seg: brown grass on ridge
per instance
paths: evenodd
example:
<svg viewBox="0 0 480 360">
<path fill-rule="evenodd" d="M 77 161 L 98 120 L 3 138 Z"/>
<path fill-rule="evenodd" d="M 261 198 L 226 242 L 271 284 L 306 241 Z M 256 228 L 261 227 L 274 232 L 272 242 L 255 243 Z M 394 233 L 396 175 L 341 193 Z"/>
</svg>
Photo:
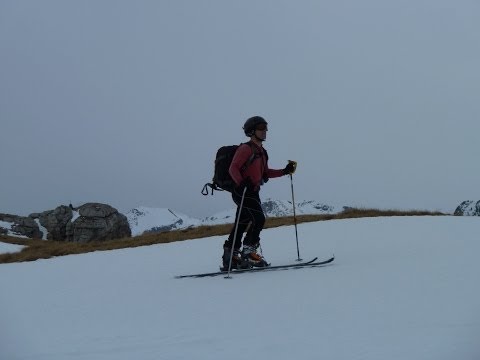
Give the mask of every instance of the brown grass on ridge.
<svg viewBox="0 0 480 360">
<path fill-rule="evenodd" d="M 96 251 L 103 251 L 166 243 L 213 236 L 219 236 L 229 234 L 232 224 L 224 224 L 226 225 L 207 226 L 203 226 L 181 230 L 158 233 L 147 234 L 131 238 L 118 239 L 101 242 L 78 243 L 54 241 L 44 241 L 36 239 L 24 239 L 0 235 L 0 242 L 22 245 L 26 247 L 22 251 L 15 253 L 0 254 L 0 263 L 7 263 L 33 261 L 40 259 L 47 259 L 52 257 L 86 253 Z M 345 219 L 369 217 L 412 216 L 437 216 L 446 214 L 438 212 L 365 209 L 350 208 L 338 214 L 324 215 L 301 215 L 297 216 L 297 223 Z M 290 225 L 294 225 L 294 219 L 291 215 L 290 217 L 273 218 L 268 218 L 266 222 L 265 228 L 270 228 Z"/>
</svg>

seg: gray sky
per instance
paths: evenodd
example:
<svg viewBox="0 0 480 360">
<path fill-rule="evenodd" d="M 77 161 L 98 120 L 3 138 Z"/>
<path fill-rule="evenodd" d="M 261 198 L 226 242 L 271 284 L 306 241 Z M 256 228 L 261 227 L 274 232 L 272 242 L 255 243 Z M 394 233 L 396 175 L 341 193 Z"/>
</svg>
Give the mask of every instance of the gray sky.
<svg viewBox="0 0 480 360">
<path fill-rule="evenodd" d="M 214 153 L 219 146 L 246 141 L 241 128 L 247 117 L 260 114 L 269 121 L 268 148 L 271 168 L 283 168 L 289 158 L 299 162 L 294 181 L 296 200 L 316 200 L 331 204 L 452 210 L 464 199 L 479 200 L 478 136 L 480 128 L 480 3 L 472 0 L 439 0 L 225 1 L 135 1 L 1 0 L 0 13 L 0 212 L 24 215 L 53 208 L 63 203 L 106 202 L 123 212 L 140 205 L 171 208 L 199 218 L 233 206 L 227 193 L 204 197 L 199 193 L 204 183 L 212 179 Z M 261 198 L 291 199 L 289 178 L 273 179 L 262 189 Z"/>
</svg>

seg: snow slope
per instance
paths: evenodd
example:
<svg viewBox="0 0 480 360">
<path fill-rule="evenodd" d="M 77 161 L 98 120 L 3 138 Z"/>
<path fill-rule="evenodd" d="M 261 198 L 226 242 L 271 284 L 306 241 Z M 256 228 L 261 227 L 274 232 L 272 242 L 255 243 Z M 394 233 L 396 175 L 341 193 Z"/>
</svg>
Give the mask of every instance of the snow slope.
<svg viewBox="0 0 480 360">
<path fill-rule="evenodd" d="M 397 217 L 330 221 L 302 224 L 298 228 L 301 255 L 306 259 L 314 256 L 327 257 L 335 252 L 336 262 L 328 267 L 237 275 L 232 278 L 174 279 L 174 275 L 216 270 L 224 237 L 216 237 L 138 248 L 63 257 L 29 263 L 0 265 L 0 359 L 85 360 L 263 359 L 289 360 L 296 359 L 440 360 L 463 359 L 480 359 L 480 312 L 480 289 L 477 285 L 480 264 L 478 260 L 480 223 L 476 217 Z M 293 226 L 265 230 L 262 235 L 264 253 L 273 264 L 292 262 L 297 256 Z"/>
<path fill-rule="evenodd" d="M 0 242 L 0 254 L 9 253 L 13 253 L 21 251 L 24 247 L 25 246 Z"/>
</svg>

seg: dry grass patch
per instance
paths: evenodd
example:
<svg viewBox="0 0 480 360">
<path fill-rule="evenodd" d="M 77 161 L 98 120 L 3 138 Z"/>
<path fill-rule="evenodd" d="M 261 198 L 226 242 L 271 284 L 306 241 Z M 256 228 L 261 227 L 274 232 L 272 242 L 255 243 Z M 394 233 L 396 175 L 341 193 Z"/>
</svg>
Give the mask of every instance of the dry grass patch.
<svg viewBox="0 0 480 360">
<path fill-rule="evenodd" d="M 168 232 L 148 234 L 131 238 L 118 239 L 101 242 L 79 243 L 23 239 L 2 235 L 0 235 L 0 242 L 22 245 L 27 246 L 18 253 L 0 254 L 0 263 L 6 263 L 30 261 L 34 261 L 40 259 L 47 259 L 52 257 L 86 253 L 96 251 L 102 251 L 119 249 L 173 242 L 206 237 L 227 235 L 231 229 L 231 223 L 226 225 L 206 226 Z M 356 218 L 371 217 L 408 216 L 438 216 L 446 214 L 438 212 L 366 209 L 351 208 L 337 214 L 325 215 L 303 215 L 297 216 L 297 223 Z M 294 225 L 294 217 L 283 217 L 281 218 L 268 218 L 266 222 L 265 228 L 270 228 L 289 225 Z"/>
</svg>

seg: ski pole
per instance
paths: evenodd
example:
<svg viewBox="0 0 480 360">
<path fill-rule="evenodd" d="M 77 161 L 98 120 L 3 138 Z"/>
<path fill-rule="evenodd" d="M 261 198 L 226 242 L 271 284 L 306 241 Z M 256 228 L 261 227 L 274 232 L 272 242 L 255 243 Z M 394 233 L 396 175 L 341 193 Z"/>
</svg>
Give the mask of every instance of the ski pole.
<svg viewBox="0 0 480 360">
<path fill-rule="evenodd" d="M 235 230 L 235 234 L 232 245 L 231 250 L 230 258 L 227 276 L 224 277 L 226 278 L 231 278 L 230 274 L 231 272 L 231 268 L 233 257 L 234 249 L 237 239 L 238 234 L 237 234 L 239 222 L 240 219 L 243 206 L 245 194 L 247 189 L 246 185 L 243 190 L 242 198 L 241 201 L 240 206 L 238 210 L 238 215 L 236 221 Z"/>
<path fill-rule="evenodd" d="M 291 183 L 292 201 L 293 207 L 294 221 L 296 238 L 297 252 L 297 261 L 301 261 L 302 259 L 300 258 L 299 247 L 298 235 L 297 226 L 296 211 L 294 194 L 293 179 L 293 177 L 291 173 L 290 175 Z"/>
</svg>

